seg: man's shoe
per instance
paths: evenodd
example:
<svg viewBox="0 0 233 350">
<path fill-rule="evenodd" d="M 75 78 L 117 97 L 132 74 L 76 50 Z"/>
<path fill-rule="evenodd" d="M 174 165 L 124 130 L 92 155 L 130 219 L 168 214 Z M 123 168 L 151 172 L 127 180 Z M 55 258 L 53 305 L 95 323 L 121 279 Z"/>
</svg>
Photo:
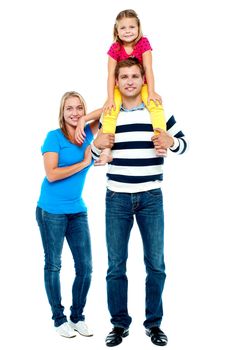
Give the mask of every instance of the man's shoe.
<svg viewBox="0 0 233 350">
<path fill-rule="evenodd" d="M 69 321 L 69 324 L 71 328 L 79 333 L 80 335 L 88 337 L 93 336 L 93 334 L 92 330 L 89 329 L 87 325 L 84 321 L 79 321 L 76 323 L 71 322 L 73 321 Z"/>
<path fill-rule="evenodd" d="M 121 327 L 114 327 L 111 332 L 107 336 L 105 341 L 106 345 L 107 346 L 111 347 L 119 345 L 122 341 L 122 339 L 129 335 L 129 330 Z"/>
<path fill-rule="evenodd" d="M 56 332 L 61 336 L 68 338 L 72 338 L 76 336 L 76 334 L 69 324 L 68 322 L 64 322 L 63 324 L 57 327 L 54 328 L 56 328 Z"/>
<path fill-rule="evenodd" d="M 146 329 L 146 333 L 151 339 L 152 343 L 159 346 L 163 346 L 167 345 L 168 339 L 164 332 L 158 327 L 153 327 L 149 329 Z"/>
</svg>

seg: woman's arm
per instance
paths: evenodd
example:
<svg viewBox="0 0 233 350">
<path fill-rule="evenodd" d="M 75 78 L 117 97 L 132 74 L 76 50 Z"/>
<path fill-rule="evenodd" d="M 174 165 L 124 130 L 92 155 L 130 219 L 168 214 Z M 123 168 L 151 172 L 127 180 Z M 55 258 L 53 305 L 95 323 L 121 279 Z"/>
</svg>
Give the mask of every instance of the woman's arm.
<svg viewBox="0 0 233 350">
<path fill-rule="evenodd" d="M 53 182 L 55 181 L 64 179 L 68 177 L 77 173 L 82 170 L 86 167 L 90 165 L 92 157 L 91 158 L 91 154 L 90 145 L 86 150 L 85 152 L 83 161 L 74 164 L 66 167 L 58 167 L 58 153 L 54 152 L 48 152 L 44 153 L 43 158 L 44 156 L 44 166 L 46 174 L 46 176 L 49 182 Z"/>
<path fill-rule="evenodd" d="M 77 144 L 81 144 L 84 142 L 86 135 L 84 130 L 86 122 L 91 121 L 95 121 L 92 123 L 90 123 L 91 130 L 93 134 L 97 134 L 96 133 L 98 130 L 98 122 L 102 114 L 103 109 L 101 108 L 96 110 L 84 116 L 79 118 L 77 126 L 75 132 L 75 140 L 79 143 Z"/>
<path fill-rule="evenodd" d="M 168 119 L 167 124 L 167 132 L 161 129 L 157 128 L 158 134 L 153 136 L 152 140 L 157 151 L 159 150 L 168 149 L 168 148 L 174 153 L 178 154 L 182 154 L 186 152 L 188 148 L 188 142 L 184 134 L 180 128 L 173 115 Z"/>
<path fill-rule="evenodd" d="M 93 111 L 89 113 L 83 117 L 81 118 L 84 118 L 85 122 L 85 123 L 89 121 L 94 121 L 99 120 L 103 111 L 103 109 L 101 108 L 98 109 Z"/>
<path fill-rule="evenodd" d="M 93 135 L 97 134 L 97 133 L 99 129 L 99 121 L 97 120 L 98 121 L 94 121 L 88 125 L 90 125 L 90 128 Z"/>
</svg>

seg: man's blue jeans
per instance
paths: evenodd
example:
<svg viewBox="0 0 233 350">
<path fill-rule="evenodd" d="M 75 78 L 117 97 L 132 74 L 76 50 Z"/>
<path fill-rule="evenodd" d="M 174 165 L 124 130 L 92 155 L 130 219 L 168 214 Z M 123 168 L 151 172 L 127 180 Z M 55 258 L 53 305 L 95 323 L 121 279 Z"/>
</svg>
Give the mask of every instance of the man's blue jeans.
<svg viewBox="0 0 233 350">
<path fill-rule="evenodd" d="M 125 193 L 113 192 L 107 189 L 106 200 L 106 238 L 108 254 L 107 288 L 108 306 L 112 324 L 119 327 L 128 328 L 132 320 L 128 313 L 127 302 L 128 282 L 126 274 L 126 264 L 128 256 L 128 244 L 130 235 L 135 215 L 143 243 L 144 261 L 146 269 L 146 301 L 145 310 L 146 318 L 144 322 L 144 327 L 149 328 L 160 325 L 163 316 L 162 295 L 165 280 L 164 247 L 164 224 L 163 201 L 161 188 L 153 190 L 136 193 Z"/>
<path fill-rule="evenodd" d="M 92 269 L 91 244 L 87 216 L 85 212 L 74 214 L 51 214 L 37 207 L 36 212 L 36 218 L 39 226 L 45 255 L 44 278 L 46 292 L 52 311 L 52 318 L 56 327 L 67 321 L 61 301 L 60 279 L 61 257 L 64 240 L 66 238 L 74 260 L 75 271 L 76 275 L 74 281 L 72 289 L 72 302 L 70 319 L 75 323 L 85 319 L 83 311 L 86 301 L 87 294 L 90 286 Z"/>
</svg>

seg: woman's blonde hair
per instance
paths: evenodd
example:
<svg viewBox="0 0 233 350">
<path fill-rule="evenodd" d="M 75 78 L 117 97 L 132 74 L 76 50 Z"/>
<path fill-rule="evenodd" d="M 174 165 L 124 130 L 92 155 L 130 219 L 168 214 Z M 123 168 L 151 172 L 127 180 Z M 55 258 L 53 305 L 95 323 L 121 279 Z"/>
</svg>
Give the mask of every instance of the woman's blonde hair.
<svg viewBox="0 0 233 350">
<path fill-rule="evenodd" d="M 128 10 L 124 10 L 119 13 L 116 18 L 113 30 L 113 40 L 116 42 L 120 42 L 118 43 L 123 44 L 122 40 L 119 38 L 118 33 L 118 29 L 117 31 L 118 26 L 118 22 L 124 18 L 135 18 L 138 26 L 138 36 L 135 40 L 135 44 L 140 40 L 143 35 L 142 32 L 140 19 L 135 11 L 131 9 L 126 9 Z"/>
<path fill-rule="evenodd" d="M 71 97 L 78 97 L 84 109 L 84 114 L 85 116 L 87 111 L 86 104 L 86 103 L 83 97 L 78 93 L 74 91 L 69 91 L 71 92 L 67 92 L 62 96 L 60 104 L 59 117 L 59 126 L 64 135 L 69 139 L 69 134 L 67 129 L 66 126 L 64 118 L 64 106 L 67 99 Z"/>
</svg>

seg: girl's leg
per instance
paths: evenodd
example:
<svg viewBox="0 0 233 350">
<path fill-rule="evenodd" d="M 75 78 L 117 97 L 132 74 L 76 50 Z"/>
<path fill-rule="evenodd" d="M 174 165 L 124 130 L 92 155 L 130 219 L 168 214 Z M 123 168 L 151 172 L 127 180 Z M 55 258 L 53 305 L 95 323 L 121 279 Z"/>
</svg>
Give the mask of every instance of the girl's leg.
<svg viewBox="0 0 233 350">
<path fill-rule="evenodd" d="M 150 101 L 149 105 L 148 102 L 148 91 L 147 84 L 144 84 L 142 88 L 142 94 L 141 92 L 142 97 L 142 101 L 143 101 L 146 107 L 149 111 L 151 116 L 151 120 L 153 128 L 154 129 L 159 128 L 166 131 L 166 120 L 165 118 L 163 106 L 161 104 L 157 106 L 155 102 L 154 101 Z"/>
<path fill-rule="evenodd" d="M 111 110 L 111 112 L 107 114 L 104 115 L 103 120 L 103 133 L 111 133 L 115 134 L 116 125 L 117 119 L 120 109 L 122 102 L 122 100 L 120 92 L 118 88 L 116 87 L 115 86 L 114 93 L 114 99 L 116 108 Z"/>
<path fill-rule="evenodd" d="M 104 114 L 102 123 L 102 127 L 103 133 L 108 133 L 115 134 L 117 119 L 119 112 L 121 107 L 122 101 L 121 95 L 119 89 L 115 86 L 114 93 L 114 98 L 116 109 L 112 109 L 110 113 Z M 104 165 L 107 163 L 111 162 L 112 158 L 111 154 L 111 150 L 110 148 L 106 148 L 101 154 L 99 160 L 94 164 L 97 165 Z"/>
</svg>

